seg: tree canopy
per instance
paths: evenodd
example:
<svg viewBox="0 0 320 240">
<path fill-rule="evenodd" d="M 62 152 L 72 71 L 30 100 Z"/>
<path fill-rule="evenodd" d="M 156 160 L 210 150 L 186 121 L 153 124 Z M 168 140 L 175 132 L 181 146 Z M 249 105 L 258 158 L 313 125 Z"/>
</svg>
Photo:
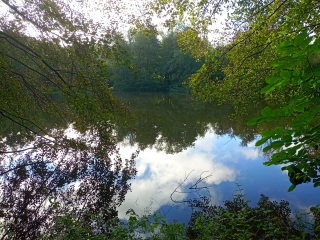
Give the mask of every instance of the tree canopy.
<svg viewBox="0 0 320 240">
<path fill-rule="evenodd" d="M 250 102 L 260 95 L 260 91 L 265 85 L 265 78 L 271 75 L 272 69 L 271 63 L 279 57 L 276 47 L 283 41 L 292 39 L 302 31 L 306 30 L 316 38 L 319 33 L 319 2 L 314 0 L 300 1 L 291 0 L 275 1 L 264 0 L 250 1 L 235 1 L 231 0 L 221 1 L 172 1 L 155 1 L 153 7 L 159 15 L 167 14 L 171 16 L 167 23 L 172 27 L 182 21 L 189 24 L 189 30 L 181 36 L 181 44 L 196 56 L 205 56 L 206 60 L 201 69 L 189 79 L 189 84 L 198 98 L 208 100 L 218 99 L 222 101 L 231 100 L 235 102 Z M 209 73 L 218 71 L 220 68 L 224 74 L 224 81 L 219 81 Z M 211 45 L 215 47 L 224 46 L 223 50 L 211 49 Z M 222 14 L 227 16 L 220 25 Z M 204 44 L 210 40 L 211 44 Z M 213 28 L 216 24 L 219 28 Z"/>
<path fill-rule="evenodd" d="M 177 32 L 171 32 L 161 36 L 161 40 L 155 33 L 147 35 L 141 31 L 133 33 L 128 33 L 128 40 L 121 45 L 128 53 L 127 61 L 120 66 L 118 65 L 114 66 L 111 61 L 109 65 L 112 76 L 112 78 L 109 85 L 113 86 L 115 91 L 148 92 L 187 92 L 188 88 L 184 83 L 188 78 L 189 76 L 197 71 L 201 65 L 201 62 L 197 61 L 188 53 L 183 53 L 178 44 L 178 39 Z"/>
</svg>

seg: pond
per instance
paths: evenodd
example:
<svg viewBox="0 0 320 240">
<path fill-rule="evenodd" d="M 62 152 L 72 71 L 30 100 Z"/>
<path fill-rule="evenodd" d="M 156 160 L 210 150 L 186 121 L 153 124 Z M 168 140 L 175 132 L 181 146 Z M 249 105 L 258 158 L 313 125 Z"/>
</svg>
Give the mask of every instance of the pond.
<svg viewBox="0 0 320 240">
<path fill-rule="evenodd" d="M 116 123 L 104 121 L 79 126 L 72 118 L 60 119 L 42 118 L 41 122 L 47 135 L 41 136 L 22 131 L 20 127 L 10 123 L 9 119 L 4 119 L 2 133 L 2 148 L 0 158 L 0 229 L 4 229 L 0 236 L 15 234 L 15 239 L 36 239 L 42 234 L 55 234 L 67 229 L 63 220 L 78 221 L 91 227 L 95 233 L 108 233 L 118 216 L 125 221 L 127 210 L 132 209 L 140 215 L 159 210 L 170 223 L 174 220 L 187 224 L 192 213 L 187 201 L 191 199 L 199 199 L 203 196 L 209 196 L 212 204 L 222 205 L 224 201 L 233 199 L 234 194 L 245 194 L 245 199 L 251 201 L 250 206 L 255 206 L 263 194 L 275 201 L 287 200 L 294 213 L 320 203 L 320 191 L 311 184 L 300 184 L 292 193 L 287 191 L 291 185 L 286 172 L 281 171 L 281 166 L 266 167 L 262 164 L 269 157 L 254 145 L 263 130 L 272 127 L 267 123 L 251 127 L 246 126 L 246 121 L 258 115 L 262 106 L 248 107 L 247 113 L 231 116 L 234 111 L 232 104 L 219 105 L 192 101 L 188 95 L 145 93 L 131 93 L 121 94 L 117 93 L 116 97 L 129 105 L 134 117 L 128 118 L 117 118 Z M 132 154 L 139 150 L 139 155 Z"/>
<path fill-rule="evenodd" d="M 120 151 L 123 157 L 129 157 L 131 153 L 137 149 L 141 150 L 136 162 L 138 172 L 135 180 L 131 181 L 132 191 L 127 194 L 125 202 L 119 208 L 119 217 L 126 218 L 125 212 L 132 207 L 139 215 L 145 213 L 146 209 L 151 212 L 159 210 L 170 222 L 174 219 L 187 224 L 192 211 L 182 202 L 186 200 L 210 195 L 213 204 L 222 205 L 224 200 L 230 200 L 242 189 L 241 193 L 246 195 L 245 199 L 251 201 L 250 205 L 255 206 L 262 193 L 274 201 L 287 200 L 294 213 L 304 210 L 308 210 L 311 206 L 319 204 L 320 194 L 320 189 L 313 187 L 311 183 L 299 185 L 292 193 L 287 191 L 291 184 L 286 172 L 281 171 L 281 166 L 273 166 L 267 167 L 262 164 L 269 158 L 255 144 L 261 131 L 261 126 L 250 127 L 246 125 L 247 120 L 259 114 L 259 108 L 248 108 L 248 113 L 231 119 L 232 106 L 227 104 L 220 106 L 215 104 L 199 103 L 191 100 L 187 95 L 174 95 L 130 93 L 132 94 L 117 94 L 116 96 L 127 103 L 135 114 L 134 131 L 129 128 L 117 128 L 118 134 Z"/>
</svg>

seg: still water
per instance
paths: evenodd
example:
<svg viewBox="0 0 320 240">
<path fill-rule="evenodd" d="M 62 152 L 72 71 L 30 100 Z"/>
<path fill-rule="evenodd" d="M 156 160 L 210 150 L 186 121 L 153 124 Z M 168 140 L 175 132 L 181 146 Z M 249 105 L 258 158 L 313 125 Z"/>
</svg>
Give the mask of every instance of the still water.
<svg viewBox="0 0 320 240">
<path fill-rule="evenodd" d="M 268 159 L 259 149 L 255 147 L 255 143 L 259 138 L 259 126 L 251 128 L 246 125 L 247 120 L 259 114 L 259 108 L 248 109 L 248 114 L 230 119 L 232 112 L 232 105 L 218 106 L 214 104 L 205 104 L 192 101 L 186 96 L 181 95 L 145 94 L 120 94 L 116 97 L 128 103 L 137 118 L 131 127 L 117 129 L 120 149 L 122 156 L 128 158 L 135 149 L 142 149 L 136 162 L 138 173 L 136 178 L 131 182 L 132 192 L 127 193 L 125 202 L 118 208 L 120 218 L 125 218 L 125 212 L 132 207 L 139 215 L 145 213 L 146 209 L 151 212 L 160 210 L 170 222 L 174 219 L 187 223 L 190 216 L 190 210 L 182 202 L 187 199 L 198 198 L 202 195 L 210 195 L 213 204 L 222 205 L 224 200 L 231 200 L 234 194 L 239 193 L 239 184 L 246 199 L 251 201 L 250 205 L 255 206 L 262 193 L 275 201 L 285 200 L 289 202 L 291 209 L 295 212 L 308 209 L 312 206 L 320 203 L 320 188 L 313 188 L 312 183 L 300 185 L 292 192 L 287 192 L 290 183 L 286 172 L 281 171 L 281 166 L 266 167 L 262 163 Z M 192 186 L 201 189 L 197 192 Z"/>
</svg>

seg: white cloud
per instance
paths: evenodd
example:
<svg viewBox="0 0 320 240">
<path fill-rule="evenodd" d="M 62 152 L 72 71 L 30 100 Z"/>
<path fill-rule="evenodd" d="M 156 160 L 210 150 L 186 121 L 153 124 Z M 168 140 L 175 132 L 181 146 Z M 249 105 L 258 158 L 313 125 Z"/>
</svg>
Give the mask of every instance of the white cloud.
<svg viewBox="0 0 320 240">
<path fill-rule="evenodd" d="M 134 209 L 138 213 L 142 213 L 144 208 L 150 205 L 151 200 L 154 202 L 152 209 L 155 210 L 159 209 L 160 205 L 173 204 L 169 196 L 179 185 L 185 178 L 187 174 L 193 171 L 185 182 L 181 187 L 180 191 L 186 191 L 186 185 L 195 183 L 199 178 L 202 172 L 207 172 L 202 175 L 211 174 L 211 177 L 204 180 L 204 184 L 210 185 L 215 184 L 219 184 L 224 181 L 234 181 L 238 172 L 230 167 L 224 165 L 219 159 L 223 159 L 223 155 L 217 155 L 212 151 L 216 149 L 216 135 L 212 134 L 206 134 L 205 138 L 201 138 L 196 141 L 195 148 L 190 148 L 182 152 L 172 155 L 162 152 L 158 152 L 154 149 L 147 149 L 139 154 L 136 165 L 138 172 L 137 178 L 132 183 L 132 192 L 128 193 L 125 201 L 119 209 L 119 217 L 124 219 L 126 211 L 130 208 Z M 134 148 L 121 149 L 121 152 L 126 158 L 129 153 L 134 152 Z M 187 193 L 182 193 L 173 195 L 176 200 L 181 200 L 187 197 Z M 217 195 L 212 187 L 209 192 L 213 198 Z M 214 202 L 218 202 L 218 199 L 212 199 Z"/>
<path fill-rule="evenodd" d="M 254 148 L 238 148 L 240 149 L 235 150 L 239 153 L 243 154 L 245 156 L 246 160 L 257 160 L 259 158 L 260 154 L 258 149 Z"/>
</svg>

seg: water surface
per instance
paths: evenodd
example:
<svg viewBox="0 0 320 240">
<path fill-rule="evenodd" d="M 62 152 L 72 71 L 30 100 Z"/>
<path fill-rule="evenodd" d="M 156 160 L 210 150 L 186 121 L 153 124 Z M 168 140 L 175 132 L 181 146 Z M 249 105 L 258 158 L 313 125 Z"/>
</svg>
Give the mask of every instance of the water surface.
<svg viewBox="0 0 320 240">
<path fill-rule="evenodd" d="M 132 207 L 138 214 L 143 214 L 147 207 L 151 211 L 159 210 L 170 220 L 175 219 L 187 223 L 190 211 L 182 202 L 188 199 L 197 198 L 201 195 L 210 194 L 213 204 L 222 205 L 224 200 L 231 200 L 234 194 L 239 193 L 239 183 L 246 199 L 250 200 L 253 207 L 258 201 L 262 193 L 272 200 L 287 200 L 294 211 L 307 210 L 313 205 L 319 204 L 320 194 L 320 188 L 313 188 L 312 183 L 300 185 L 292 192 L 287 192 L 287 188 L 291 185 L 286 172 L 281 171 L 281 166 L 266 167 L 262 163 L 268 159 L 259 149 L 255 147 L 255 143 L 259 138 L 260 127 L 248 127 L 245 122 L 259 113 L 259 108 L 249 108 L 248 115 L 238 116 L 233 120 L 229 119 L 233 109 L 231 105 L 218 106 L 214 104 L 205 104 L 191 101 L 188 96 L 181 95 L 145 94 L 126 94 L 117 96 L 128 103 L 136 115 L 136 120 L 133 128 L 118 128 L 118 137 L 121 142 L 119 146 L 124 157 L 128 157 L 135 149 L 142 149 L 136 162 L 138 173 L 136 179 L 132 181 L 132 192 L 128 193 L 125 201 L 119 209 L 120 218 L 125 218 L 125 212 Z M 196 185 L 200 191 L 195 191 Z"/>
</svg>

